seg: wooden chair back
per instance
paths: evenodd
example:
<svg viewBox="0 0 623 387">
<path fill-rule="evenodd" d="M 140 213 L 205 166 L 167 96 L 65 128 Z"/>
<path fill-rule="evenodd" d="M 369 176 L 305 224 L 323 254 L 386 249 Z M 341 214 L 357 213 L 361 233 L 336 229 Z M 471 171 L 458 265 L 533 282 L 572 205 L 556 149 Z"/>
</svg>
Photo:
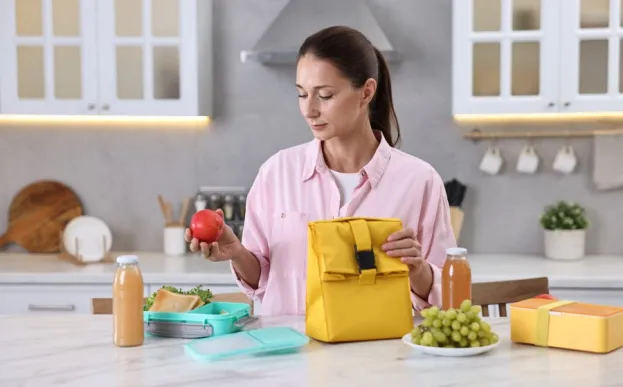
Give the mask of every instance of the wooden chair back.
<svg viewBox="0 0 623 387">
<path fill-rule="evenodd" d="M 507 317 L 507 311 L 506 304 L 512 303 L 536 296 L 540 294 L 549 294 L 549 286 L 547 277 L 537 277 L 537 278 L 492 282 L 472 283 L 472 304 L 482 306 L 482 314 L 485 318 L 489 316 L 489 305 L 497 306 L 500 317 Z"/>
<path fill-rule="evenodd" d="M 226 293 L 214 294 L 211 300 L 213 302 L 227 302 L 246 303 L 250 305 L 251 309 L 251 314 L 253 314 L 253 301 L 249 299 L 245 293 L 239 292 L 234 293 Z M 92 314 L 112 314 L 112 298 L 92 298 Z"/>
</svg>

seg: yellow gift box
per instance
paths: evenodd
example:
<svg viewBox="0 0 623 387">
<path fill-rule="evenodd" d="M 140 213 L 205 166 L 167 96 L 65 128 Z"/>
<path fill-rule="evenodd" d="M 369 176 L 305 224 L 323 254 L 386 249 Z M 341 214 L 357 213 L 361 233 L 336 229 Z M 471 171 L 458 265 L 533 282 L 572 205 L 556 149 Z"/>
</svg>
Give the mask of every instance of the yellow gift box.
<svg viewBox="0 0 623 387">
<path fill-rule="evenodd" d="M 623 308 L 619 307 L 592 304 L 561 300 L 551 300 L 535 298 L 532 298 L 510 304 L 510 319 L 511 341 L 518 343 L 531 344 L 544 347 L 552 347 L 598 353 L 607 353 L 615 350 L 623 346 Z"/>
</svg>

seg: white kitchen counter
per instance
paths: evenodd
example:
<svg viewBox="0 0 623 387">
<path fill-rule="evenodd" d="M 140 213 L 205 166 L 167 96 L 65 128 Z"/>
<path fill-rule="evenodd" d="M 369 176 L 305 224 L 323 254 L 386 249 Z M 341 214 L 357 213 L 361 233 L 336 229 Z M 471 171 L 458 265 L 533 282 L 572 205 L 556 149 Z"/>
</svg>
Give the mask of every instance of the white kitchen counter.
<svg viewBox="0 0 623 387">
<path fill-rule="evenodd" d="M 79 266 L 60 259 L 55 255 L 43 255 L 19 253 L 0 253 L 0 314 L 23 313 L 38 313 L 43 311 L 91 313 L 91 299 L 112 296 L 111 284 L 116 266 L 110 263 Z M 550 293 L 559 298 L 583 302 L 623 306 L 623 256 L 588 256 L 581 260 L 572 262 L 552 261 L 539 256 L 494 254 L 483 255 L 475 254 L 469 256 L 475 282 L 498 281 L 545 276 L 549 278 Z M 215 263 L 205 259 L 198 254 L 191 254 L 181 257 L 170 257 L 161 253 L 133 252 L 139 256 L 145 284 L 144 292 L 146 296 L 154 292 L 164 284 L 186 289 L 201 285 L 215 293 L 241 292 L 236 284 L 228 262 Z M 261 303 L 255 302 L 256 311 L 261 311 Z M 490 308 L 491 315 L 496 315 L 496 308 Z"/>
<path fill-rule="evenodd" d="M 623 255 L 600 255 L 588 256 L 578 261 L 557 261 L 534 255 L 487 254 L 483 255 L 476 254 L 468 257 L 472 268 L 474 282 L 483 282 L 548 276 L 550 287 L 555 288 L 566 288 L 623 289 Z"/>
<path fill-rule="evenodd" d="M 116 267 L 115 263 L 99 263 L 83 265 L 76 265 L 61 259 L 55 255 L 15 253 L 0 254 L 0 314 L 31 313 L 40 313 L 44 312 L 88 314 L 92 312 L 92 299 L 97 298 L 112 298 L 112 284 Z M 241 292 L 236 284 L 228 262 L 213 263 L 195 254 L 182 257 L 168 257 L 163 254 L 134 252 L 140 257 L 140 264 L 144 280 L 144 295 L 148 296 L 164 285 L 169 285 L 184 289 L 188 289 L 200 285 L 215 293 L 224 293 Z M 261 310 L 261 304 L 255 303 L 256 310 Z M 123 253 L 114 253 L 114 257 Z"/>
<path fill-rule="evenodd" d="M 0 384 L 4 387 L 36 387 L 52 385 L 77 386 L 218 386 L 348 387 L 413 386 L 515 386 L 526 385 L 598 387 L 620 385 L 623 362 L 623 349 L 604 355 L 510 343 L 509 323 L 506 319 L 490 320 L 492 328 L 500 336 L 500 346 L 487 353 L 476 357 L 442 358 L 421 354 L 398 339 L 340 344 L 324 344 L 313 340 L 298 353 L 233 359 L 210 362 L 196 361 L 184 352 L 184 345 L 188 340 L 147 337 L 144 347 L 118 348 L 112 344 L 111 316 L 65 314 L 61 315 L 44 315 L 0 316 L 0 332 L 11 332 L 0 337 Z M 246 329 L 274 326 L 289 326 L 304 333 L 304 317 L 266 317 Z"/>
<path fill-rule="evenodd" d="M 520 278 L 548 276 L 551 288 L 623 289 L 623 256 L 603 255 L 588 256 L 581 260 L 571 262 L 550 260 L 539 256 L 529 255 L 487 254 L 475 254 L 469 256 L 474 282 L 497 281 Z M 0 253 L 0 284 L 38 283 L 43 284 L 61 283 L 66 284 L 110 284 L 115 268 L 114 264 L 91 264 L 83 266 L 77 266 L 62 260 L 53 255 L 10 253 Z M 194 253 L 183 257 L 169 257 L 161 253 L 145 252 L 132 252 L 141 258 L 140 265 L 146 283 L 169 283 L 195 285 L 204 283 L 226 285 L 235 285 L 228 262 L 211 262 Z M 115 257 L 123 253 L 114 253 Z"/>
<path fill-rule="evenodd" d="M 116 267 L 115 263 L 99 263 L 83 265 L 76 265 L 61 259 L 53 254 L 0 253 L 0 284 L 14 284 L 27 283 L 50 284 L 60 283 L 65 284 L 111 284 Z M 211 262 L 196 254 L 190 254 L 180 257 L 167 256 L 161 253 L 145 252 L 132 252 L 126 254 L 134 254 L 140 256 L 140 266 L 145 283 L 164 283 L 194 285 L 208 283 L 214 285 L 235 285 L 229 262 Z M 125 253 L 121 252 L 114 252 L 113 258 Z"/>
</svg>

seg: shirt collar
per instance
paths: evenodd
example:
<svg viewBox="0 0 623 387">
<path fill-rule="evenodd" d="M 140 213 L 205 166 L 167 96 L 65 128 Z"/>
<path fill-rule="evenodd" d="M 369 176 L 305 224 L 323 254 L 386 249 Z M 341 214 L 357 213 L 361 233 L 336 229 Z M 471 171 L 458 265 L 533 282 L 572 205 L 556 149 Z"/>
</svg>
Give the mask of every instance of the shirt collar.
<svg viewBox="0 0 623 387">
<path fill-rule="evenodd" d="M 378 183 L 387 167 L 391 156 L 391 146 L 388 144 L 381 131 L 374 130 L 375 135 L 379 141 L 379 145 L 371 160 L 364 166 L 360 172 L 368 177 L 372 186 L 375 187 Z M 306 151 L 305 163 L 303 169 L 302 180 L 305 181 L 311 178 L 315 172 L 323 172 L 327 170 L 327 166 L 322 155 L 321 140 L 315 139 L 308 144 Z"/>
</svg>

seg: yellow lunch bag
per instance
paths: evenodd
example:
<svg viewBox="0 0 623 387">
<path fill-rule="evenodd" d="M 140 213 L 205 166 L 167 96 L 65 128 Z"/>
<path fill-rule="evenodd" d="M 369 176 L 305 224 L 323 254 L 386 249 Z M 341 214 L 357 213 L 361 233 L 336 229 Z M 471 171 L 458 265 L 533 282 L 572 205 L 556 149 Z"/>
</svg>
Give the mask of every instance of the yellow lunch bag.
<svg viewBox="0 0 623 387">
<path fill-rule="evenodd" d="M 407 265 L 401 262 L 400 258 L 388 256 L 381 248 L 390 234 L 403 228 L 401 219 L 354 217 L 347 217 L 338 219 L 308 222 L 308 249 L 306 295 L 306 334 L 313 339 L 324 342 L 342 342 L 400 338 L 411 331 L 413 327 L 413 318 Z"/>
</svg>

